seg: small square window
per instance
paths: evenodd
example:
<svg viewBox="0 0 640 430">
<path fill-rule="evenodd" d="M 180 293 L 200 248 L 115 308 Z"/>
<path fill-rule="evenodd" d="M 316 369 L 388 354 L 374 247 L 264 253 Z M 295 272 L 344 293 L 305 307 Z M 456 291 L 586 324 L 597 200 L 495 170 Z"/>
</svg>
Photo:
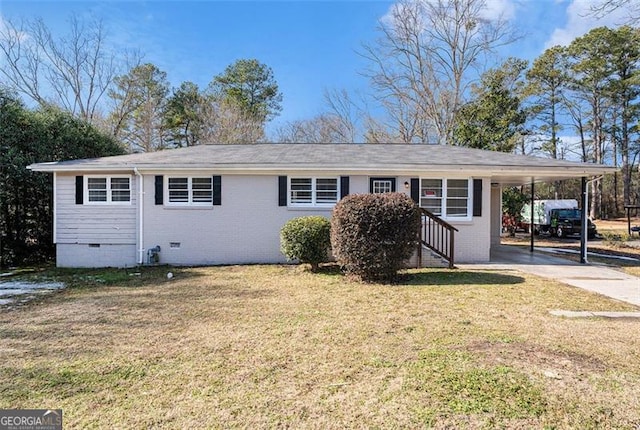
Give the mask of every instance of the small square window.
<svg viewBox="0 0 640 430">
<path fill-rule="evenodd" d="M 311 204 L 312 202 L 313 191 L 312 188 L 312 178 L 292 178 L 290 183 L 291 195 L 291 204 Z"/>
<path fill-rule="evenodd" d="M 87 178 L 88 194 L 88 198 L 89 202 L 107 202 L 107 178 Z"/>
<path fill-rule="evenodd" d="M 212 181 L 212 177 L 206 178 L 192 178 L 192 201 L 195 203 L 212 203 L 213 196 Z"/>
<path fill-rule="evenodd" d="M 130 187 L 129 178 L 111 178 L 111 196 L 113 202 L 130 202 Z"/>
<path fill-rule="evenodd" d="M 336 203 L 338 199 L 337 196 L 337 178 L 318 178 L 316 181 L 316 203 L 323 204 L 327 204 Z"/>
</svg>

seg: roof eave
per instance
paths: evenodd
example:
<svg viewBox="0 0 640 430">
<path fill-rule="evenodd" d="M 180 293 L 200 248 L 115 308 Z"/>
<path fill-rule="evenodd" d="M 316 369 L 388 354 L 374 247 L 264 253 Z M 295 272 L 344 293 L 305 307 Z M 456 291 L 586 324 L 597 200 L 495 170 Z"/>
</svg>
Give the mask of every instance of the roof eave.
<svg viewBox="0 0 640 430">
<path fill-rule="evenodd" d="M 364 173 L 368 172 L 406 174 L 418 172 L 466 172 L 476 174 L 486 174 L 492 176 L 508 175 L 527 176 L 549 176 L 572 177 L 591 176 L 618 172 L 618 168 L 600 165 L 551 166 L 512 166 L 490 165 L 431 165 L 403 164 L 379 166 L 371 165 L 355 166 L 351 165 L 283 164 L 265 164 L 261 165 L 249 164 L 184 164 L 167 166 L 163 165 L 141 163 L 121 165 L 69 164 L 41 163 L 29 165 L 27 169 L 40 172 L 93 172 L 132 171 L 137 168 L 140 172 L 149 171 L 181 171 L 190 170 L 197 171 L 212 170 L 231 173 L 241 172 L 266 173 L 306 171 L 337 171 L 343 173 Z"/>
</svg>

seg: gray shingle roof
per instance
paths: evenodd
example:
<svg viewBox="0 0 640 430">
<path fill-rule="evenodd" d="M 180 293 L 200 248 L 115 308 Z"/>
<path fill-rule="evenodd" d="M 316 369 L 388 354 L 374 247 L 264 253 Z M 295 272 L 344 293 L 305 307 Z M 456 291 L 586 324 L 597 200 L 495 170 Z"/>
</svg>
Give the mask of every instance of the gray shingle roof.
<svg viewBox="0 0 640 430">
<path fill-rule="evenodd" d="M 245 169 L 255 171 L 298 170 L 351 171 L 392 171 L 400 173 L 422 171 L 485 171 L 489 173 L 506 172 L 516 176 L 530 175 L 534 172 L 546 172 L 546 176 L 560 175 L 565 176 L 595 175 L 615 171 L 614 168 L 598 165 L 503 153 L 451 146 L 432 145 L 380 144 L 246 144 L 242 145 L 205 145 L 147 153 L 60 162 L 33 164 L 30 168 L 39 171 L 78 171 L 132 169 L 149 169 L 160 170 L 191 169 L 234 170 Z"/>
</svg>

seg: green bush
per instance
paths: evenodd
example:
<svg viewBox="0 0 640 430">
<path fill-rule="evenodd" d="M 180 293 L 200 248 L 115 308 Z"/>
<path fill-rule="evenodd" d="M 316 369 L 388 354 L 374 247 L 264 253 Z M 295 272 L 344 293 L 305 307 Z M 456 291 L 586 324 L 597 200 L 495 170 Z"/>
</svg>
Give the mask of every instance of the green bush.
<svg viewBox="0 0 640 430">
<path fill-rule="evenodd" d="M 402 268 L 405 261 L 409 259 L 418 246 L 418 233 L 421 222 L 419 208 L 411 198 L 402 193 L 385 193 L 383 194 L 353 194 L 342 199 L 334 208 L 331 224 L 331 242 L 334 256 L 347 274 L 365 281 L 392 281 L 397 275 L 398 270 Z"/>
<path fill-rule="evenodd" d="M 602 231 L 601 234 L 604 242 L 609 244 L 613 246 L 623 246 L 627 241 L 631 240 L 631 236 L 625 231 Z"/>
<path fill-rule="evenodd" d="M 281 252 L 290 260 L 297 260 L 303 263 L 310 263 L 313 271 L 318 270 L 319 264 L 328 260 L 328 252 L 330 248 L 330 231 L 331 225 L 328 219 L 321 216 L 307 216 L 290 219 L 282 228 L 280 232 L 281 244 Z"/>
<path fill-rule="evenodd" d="M 52 241 L 53 231 L 53 177 L 50 173 L 34 172 L 25 168 L 32 163 L 70 160 L 123 154 L 124 150 L 117 141 L 88 123 L 54 107 L 41 108 L 34 110 L 27 108 L 19 99 L 0 88 L 0 267 L 31 265 L 53 260 L 55 256 L 55 246 Z"/>
</svg>

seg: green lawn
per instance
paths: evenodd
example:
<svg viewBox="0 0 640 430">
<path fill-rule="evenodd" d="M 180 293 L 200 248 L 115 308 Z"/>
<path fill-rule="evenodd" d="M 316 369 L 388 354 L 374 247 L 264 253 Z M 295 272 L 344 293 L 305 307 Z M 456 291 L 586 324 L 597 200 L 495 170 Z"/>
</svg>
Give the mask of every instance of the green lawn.
<svg viewBox="0 0 640 430">
<path fill-rule="evenodd" d="M 639 310 L 633 307 L 570 287 L 515 272 L 482 272 L 435 270 L 410 271 L 399 285 L 364 285 L 350 282 L 333 270 L 314 275 L 296 266 L 238 266 L 190 269 L 160 268 L 124 271 L 60 271 L 30 276 L 51 277 L 71 282 L 70 289 L 16 310 L 0 310 L 0 408 L 63 408 L 65 428 L 496 428 L 639 428 L 640 414 L 640 320 L 567 319 L 550 316 L 549 310 Z M 176 275 L 167 281 L 168 269 Z"/>
</svg>

